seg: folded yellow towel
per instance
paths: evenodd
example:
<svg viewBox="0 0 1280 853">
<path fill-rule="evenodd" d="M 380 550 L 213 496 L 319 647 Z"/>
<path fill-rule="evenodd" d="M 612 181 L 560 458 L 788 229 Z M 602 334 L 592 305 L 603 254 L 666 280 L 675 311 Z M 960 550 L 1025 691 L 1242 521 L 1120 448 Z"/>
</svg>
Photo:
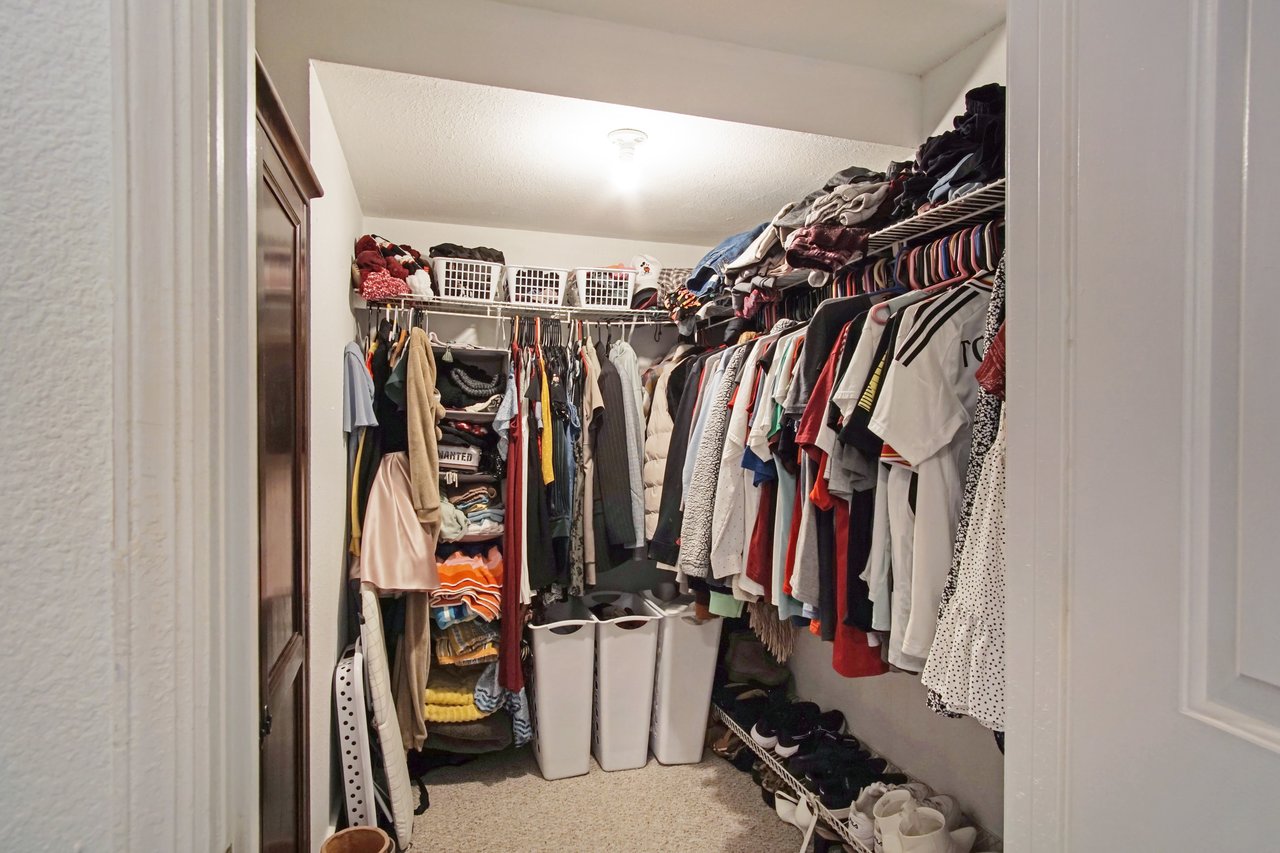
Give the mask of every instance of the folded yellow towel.
<svg viewBox="0 0 1280 853">
<path fill-rule="evenodd" d="M 481 711 L 472 701 L 469 705 L 444 705 L 426 704 L 424 708 L 424 717 L 427 722 L 436 723 L 457 723 L 477 721 L 488 716 L 493 712 L 486 713 Z"/>
<path fill-rule="evenodd" d="M 474 668 L 458 668 L 447 666 L 437 666 L 432 668 L 429 674 L 425 691 L 425 703 L 429 706 L 463 706 L 474 703 L 474 691 L 482 670 Z"/>
</svg>

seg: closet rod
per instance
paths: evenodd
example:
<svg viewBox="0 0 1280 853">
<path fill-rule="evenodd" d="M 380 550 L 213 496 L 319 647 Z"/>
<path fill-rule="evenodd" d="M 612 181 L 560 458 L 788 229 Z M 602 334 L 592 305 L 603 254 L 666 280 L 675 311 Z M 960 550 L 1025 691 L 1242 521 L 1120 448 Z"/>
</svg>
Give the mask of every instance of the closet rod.
<svg viewBox="0 0 1280 853">
<path fill-rule="evenodd" d="M 474 318 L 482 317 L 507 321 L 517 316 L 543 316 L 563 321 L 582 320 L 586 322 L 623 323 L 630 325 L 674 325 L 667 313 L 659 309 L 617 309 L 559 305 L 543 305 L 503 302 L 470 302 L 459 300 L 434 300 L 407 297 L 381 299 L 368 301 L 365 307 L 370 309 L 389 307 L 402 309 L 414 308 L 432 315 Z"/>
</svg>

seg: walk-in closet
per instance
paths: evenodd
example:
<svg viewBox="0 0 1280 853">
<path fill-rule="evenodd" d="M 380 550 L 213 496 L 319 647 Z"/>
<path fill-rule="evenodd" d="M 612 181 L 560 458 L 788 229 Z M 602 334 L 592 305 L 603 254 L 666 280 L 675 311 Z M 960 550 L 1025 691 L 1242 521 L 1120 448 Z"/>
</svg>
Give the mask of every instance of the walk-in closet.
<svg viewBox="0 0 1280 853">
<path fill-rule="evenodd" d="M 339 827 L 381 828 L 400 849 L 853 850 L 998 851 L 1003 797 L 1003 333 L 1005 282 L 1005 96 L 1000 16 L 957 43 L 936 118 L 912 144 L 885 144 L 328 62 L 310 63 L 310 152 L 325 193 L 312 213 L 311 380 L 315 397 L 311 603 L 312 666 L 313 777 L 334 752 Z"/>
<path fill-rule="evenodd" d="M 9 274 L 0 319 L 12 371 L 0 409 L 4 545 L 0 851 L 256 853 L 594 852 L 1061 853 L 1278 850 L 1274 800 L 1280 785 L 1280 489 L 1280 338 L 1271 327 L 1280 310 L 1280 3 L 1251 0 L 362 0 L 46 0 L 3 4 L 0 209 Z"/>
</svg>

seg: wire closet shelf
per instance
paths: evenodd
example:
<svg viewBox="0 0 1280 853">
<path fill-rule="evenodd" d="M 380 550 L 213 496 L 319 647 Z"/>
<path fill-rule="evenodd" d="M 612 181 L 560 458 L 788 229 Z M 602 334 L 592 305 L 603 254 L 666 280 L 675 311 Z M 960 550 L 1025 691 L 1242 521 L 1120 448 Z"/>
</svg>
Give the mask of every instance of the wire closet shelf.
<svg viewBox="0 0 1280 853">
<path fill-rule="evenodd" d="M 867 256 L 894 250 L 906 241 L 949 230 L 963 223 L 985 221 L 1003 216 L 1006 199 L 1006 179 L 1002 178 L 961 197 L 872 233 L 868 239 Z"/>
<path fill-rule="evenodd" d="M 874 853 L 872 847 L 861 842 L 850 831 L 847 821 L 836 818 L 822 802 L 818 796 L 803 785 L 791 774 L 773 752 L 758 745 L 749 733 L 720 708 L 713 706 L 714 715 L 745 743 L 796 795 L 806 800 L 815 819 L 814 824 L 807 828 L 800 849 L 801 853 L 807 850 L 819 820 L 837 834 L 850 849 L 864 853 Z M 997 849 L 1000 839 L 992 833 L 979 827 L 976 849 Z M 863 742 L 864 747 L 875 753 L 874 749 Z"/>
<path fill-rule="evenodd" d="M 660 309 L 635 309 L 615 307 L 597 307 L 566 305 L 544 305 L 503 301 L 476 301 L 442 298 L 429 298 L 408 295 L 401 297 L 394 297 L 367 301 L 368 308 L 415 308 L 425 310 L 429 313 L 448 316 L 485 317 L 496 319 L 537 316 L 566 321 L 580 320 L 607 323 L 622 323 L 640 325 L 673 325 L 668 313 Z"/>
</svg>

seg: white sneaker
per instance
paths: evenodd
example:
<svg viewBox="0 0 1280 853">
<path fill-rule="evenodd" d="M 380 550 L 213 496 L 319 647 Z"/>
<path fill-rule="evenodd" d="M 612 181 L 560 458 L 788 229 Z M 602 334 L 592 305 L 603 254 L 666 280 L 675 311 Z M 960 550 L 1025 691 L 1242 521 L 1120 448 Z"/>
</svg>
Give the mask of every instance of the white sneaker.
<svg viewBox="0 0 1280 853">
<path fill-rule="evenodd" d="M 970 853 L 976 838 L 977 830 L 972 827 L 950 830 L 946 826 L 946 817 L 934 808 L 908 803 L 903 810 L 895 832 L 902 853 Z"/>
<path fill-rule="evenodd" d="M 958 828 L 963 822 L 963 815 L 958 805 L 953 798 L 947 795 L 940 794 L 922 798 L 918 798 L 921 806 L 931 808 L 942 814 L 945 819 L 945 826 L 948 831 Z"/>
<path fill-rule="evenodd" d="M 848 826 L 851 833 L 857 840 L 865 845 L 870 846 L 874 844 L 874 818 L 872 812 L 876 804 L 883 795 L 889 791 L 889 787 L 883 782 L 875 782 L 864 787 L 851 806 L 848 822 Z"/>
</svg>

